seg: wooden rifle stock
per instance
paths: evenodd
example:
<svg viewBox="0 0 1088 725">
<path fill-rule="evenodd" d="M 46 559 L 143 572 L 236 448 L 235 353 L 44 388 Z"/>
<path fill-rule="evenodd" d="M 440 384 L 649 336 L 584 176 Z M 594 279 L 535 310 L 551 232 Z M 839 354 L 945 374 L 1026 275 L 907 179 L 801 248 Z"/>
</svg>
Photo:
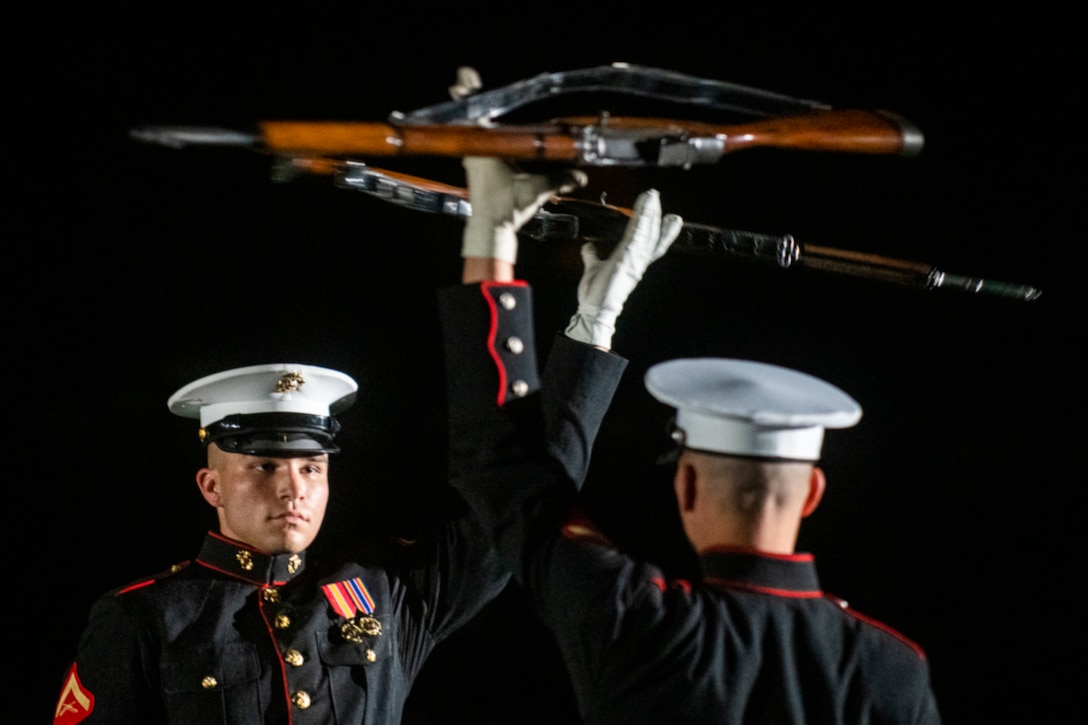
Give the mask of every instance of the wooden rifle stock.
<svg viewBox="0 0 1088 725">
<path fill-rule="evenodd" d="M 345 122 L 267 121 L 259 123 L 259 146 L 270 152 L 291 155 L 326 155 L 346 157 L 421 156 L 457 157 L 470 156 L 493 156 L 522 161 L 549 161 L 589 165 L 688 165 L 713 162 L 725 154 L 753 147 L 868 154 L 914 155 L 921 149 L 921 135 L 911 124 L 890 114 L 850 109 L 821 111 L 736 124 L 718 125 L 669 119 L 614 117 L 571 117 L 534 125 L 429 125 Z"/>
<path fill-rule="evenodd" d="M 575 140 L 554 127 L 510 127 L 488 128 L 472 126 L 397 126 L 381 123 L 351 122 L 313 122 L 267 121 L 259 124 L 264 149 L 276 153 L 294 155 L 318 154 L 349 157 L 428 156 L 444 157 L 493 156 L 514 160 L 541 160 L 572 161 L 576 158 Z"/>
<path fill-rule="evenodd" d="M 543 161 L 585 166 L 689 166 L 716 163 L 723 155 L 754 147 L 864 154 L 917 155 L 923 146 L 923 135 L 910 122 L 886 112 L 838 108 L 725 82 L 691 77 L 669 71 L 623 64 L 542 75 L 488 91 L 456 94 L 454 100 L 407 113 L 393 112 L 384 122 L 260 121 L 256 135 L 224 129 L 195 127 L 145 127 L 132 131 L 135 138 L 174 147 L 193 145 L 242 146 L 286 156 L 329 156 L 346 160 L 365 160 L 372 157 L 417 156 L 451 157 L 490 156 L 516 161 Z M 516 109 L 562 95 L 590 92 L 616 94 L 683 104 L 694 109 L 729 113 L 740 121 L 712 123 L 669 118 L 614 115 L 607 112 L 592 117 L 574 116 L 527 124 L 503 123 L 500 118 Z"/>
</svg>

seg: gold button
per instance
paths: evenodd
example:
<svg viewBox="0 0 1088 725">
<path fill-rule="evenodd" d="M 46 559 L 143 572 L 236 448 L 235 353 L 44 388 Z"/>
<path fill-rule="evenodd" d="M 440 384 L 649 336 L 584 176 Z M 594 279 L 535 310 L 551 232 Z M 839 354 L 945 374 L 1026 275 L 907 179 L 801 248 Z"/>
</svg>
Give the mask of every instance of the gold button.
<svg viewBox="0 0 1088 725">
<path fill-rule="evenodd" d="M 302 653 L 295 649 L 288 649 L 284 655 L 284 660 L 289 664 L 293 666 L 300 666 L 304 663 L 305 659 Z"/>
<path fill-rule="evenodd" d="M 281 613 L 275 617 L 274 626 L 278 629 L 286 629 L 291 625 L 291 621 L 289 617 L 285 614 Z"/>
<path fill-rule="evenodd" d="M 515 308 L 517 303 L 515 298 L 512 294 L 505 292 L 498 297 L 499 304 L 506 310 L 511 310 Z"/>
<path fill-rule="evenodd" d="M 527 395 L 529 386 L 525 381 L 519 380 L 513 382 L 511 387 L 513 394 L 517 397 L 523 397 Z"/>
<path fill-rule="evenodd" d="M 311 697 L 307 692 L 299 690 L 292 695 L 292 701 L 299 709 L 307 709 L 311 704 Z"/>
<path fill-rule="evenodd" d="M 368 662 L 376 662 L 377 656 L 373 649 L 368 648 L 365 653 L 365 656 Z"/>
<path fill-rule="evenodd" d="M 274 588 L 268 588 L 262 591 L 262 597 L 265 602 L 272 603 L 276 603 L 280 601 L 280 594 L 278 590 Z"/>
<path fill-rule="evenodd" d="M 202 679 L 201 684 L 204 689 L 215 689 L 218 685 L 216 678 L 212 676 L 206 676 Z"/>
<path fill-rule="evenodd" d="M 505 344 L 509 351 L 516 355 L 524 351 L 524 344 L 522 340 L 515 336 L 508 338 Z"/>
</svg>

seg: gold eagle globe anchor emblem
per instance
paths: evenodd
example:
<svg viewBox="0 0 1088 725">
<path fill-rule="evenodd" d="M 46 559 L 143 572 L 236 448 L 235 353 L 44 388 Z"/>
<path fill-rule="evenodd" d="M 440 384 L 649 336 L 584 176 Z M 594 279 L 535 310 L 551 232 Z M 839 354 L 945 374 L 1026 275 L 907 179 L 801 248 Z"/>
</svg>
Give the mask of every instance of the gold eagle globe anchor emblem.
<svg viewBox="0 0 1088 725">
<path fill-rule="evenodd" d="M 382 636 L 382 623 L 372 616 L 360 613 L 350 620 L 345 622 L 341 625 L 341 634 L 346 641 L 357 643 L 362 643 L 366 638 Z"/>
</svg>

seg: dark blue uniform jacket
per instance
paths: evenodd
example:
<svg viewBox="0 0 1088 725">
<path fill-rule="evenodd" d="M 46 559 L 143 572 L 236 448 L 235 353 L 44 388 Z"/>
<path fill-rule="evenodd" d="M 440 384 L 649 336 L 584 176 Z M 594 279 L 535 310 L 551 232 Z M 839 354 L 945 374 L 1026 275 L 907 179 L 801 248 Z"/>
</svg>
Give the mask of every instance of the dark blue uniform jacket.
<svg viewBox="0 0 1088 725">
<path fill-rule="evenodd" d="M 940 722 L 922 649 L 890 628 L 861 615 L 821 590 L 811 554 L 783 556 L 732 550 L 702 552 L 703 581 L 670 581 L 660 568 L 628 556 L 576 511 L 576 481 L 549 449 L 541 432 L 541 404 L 550 394 L 545 380 L 543 391 L 501 400 L 491 386 L 508 378 L 503 358 L 492 350 L 506 339 L 532 336 L 531 327 L 520 327 L 496 314 L 495 298 L 511 290 L 465 286 L 444 291 L 443 304 L 451 402 L 461 418 L 451 426 L 451 447 L 461 462 L 452 481 L 494 538 L 500 554 L 559 643 L 584 719 L 591 723 L 685 723 L 932 724 Z M 603 353 L 579 361 L 589 371 L 607 364 Z M 481 320 L 475 328 L 465 320 Z"/>
<path fill-rule="evenodd" d="M 327 564 L 301 556 L 269 556 L 209 533 L 196 560 L 175 570 L 107 594 L 95 604 L 72 668 L 64 679 L 55 722 L 194 725 L 399 723 L 410 686 L 433 648 L 498 594 L 508 579 L 486 535 L 471 516 L 450 521 L 436 538 L 409 546 L 393 542 L 371 559 Z M 593 440 L 620 377 L 622 365 L 597 369 L 593 379 L 554 382 L 554 390 L 575 389 L 577 397 L 553 400 L 548 428 L 565 436 L 549 445 L 565 470 L 579 482 L 587 469 Z M 557 376 L 571 370 L 583 374 L 583 366 L 561 361 L 582 356 L 589 348 L 559 335 L 551 351 Z M 518 359 L 532 359 L 530 386 L 538 387 L 533 340 L 527 338 L 521 346 L 510 345 L 502 352 L 516 369 Z M 515 370 L 508 383 L 521 391 L 523 382 Z M 510 315 L 532 314 L 527 306 L 506 311 Z"/>
</svg>

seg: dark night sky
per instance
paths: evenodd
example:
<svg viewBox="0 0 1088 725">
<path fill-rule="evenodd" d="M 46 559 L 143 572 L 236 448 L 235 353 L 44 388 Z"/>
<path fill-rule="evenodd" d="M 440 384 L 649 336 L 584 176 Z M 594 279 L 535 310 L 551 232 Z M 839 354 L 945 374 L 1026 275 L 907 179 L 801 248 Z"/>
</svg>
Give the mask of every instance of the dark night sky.
<svg viewBox="0 0 1088 725">
<path fill-rule="evenodd" d="M 686 10 L 683 14 L 534 11 L 535 19 L 490 30 L 462 10 L 421 23 L 403 8 L 371 16 L 359 9 L 259 16 L 178 6 L 175 18 L 85 10 L 26 23 L 31 51 L 17 62 L 8 123 L 17 158 L 8 207 L 8 304 L 17 461 L 29 443 L 32 465 L 13 472 L 19 516 L 35 523 L 20 601 L 35 614 L 17 621 L 35 660 L 31 702 L 47 717 L 91 603 L 101 592 L 192 556 L 213 516 L 191 482 L 200 459 L 191 423 L 170 417 L 164 401 L 182 383 L 228 367 L 286 360 L 338 367 L 360 381 L 359 403 L 344 416 L 346 450 L 333 471 L 334 501 L 323 543 L 423 522 L 443 506 L 443 405 L 434 290 L 458 278 L 459 221 L 406 211 L 313 177 L 274 184 L 267 157 L 238 150 L 175 151 L 132 143 L 126 131 L 140 124 L 199 124 L 243 128 L 261 119 L 384 120 L 388 114 L 443 102 L 457 66 L 475 65 L 489 88 L 541 73 L 627 61 L 850 107 L 891 110 L 916 123 L 927 137 L 919 159 L 752 150 L 688 171 L 591 169 L 588 195 L 626 206 L 649 185 L 661 190 L 664 207 L 692 221 L 793 236 L 804 242 L 927 262 L 944 271 L 1036 285 L 1045 295 L 1033 304 L 906 288 L 806 271 L 671 255 L 653 266 L 621 319 L 614 346 L 632 362 L 606 426 L 586 491 L 590 506 L 620 542 L 683 575 L 691 563 L 671 513 L 666 473 L 652 466 L 669 415 L 640 386 L 643 371 L 664 358 L 697 355 L 744 357 L 797 367 L 829 379 L 859 398 L 867 414 L 856 429 L 830 434 L 825 448 L 829 493 L 802 533 L 802 545 L 818 556 L 824 588 L 918 641 L 929 655 L 946 722 L 1053 721 L 1084 676 L 1082 630 L 1064 607 L 1074 575 L 1073 534 L 1085 497 L 1070 465 L 1080 394 L 1072 363 L 1083 337 L 1072 278 L 1082 254 L 1071 214 L 1085 155 L 1073 136 L 1073 102 L 1080 76 L 1061 16 L 955 18 L 918 12 L 895 23 L 851 16 Z M 409 722 L 568 722 L 573 708 L 554 646 L 512 590 L 434 655 L 409 705 Z M 542 344 L 571 314 L 580 267 L 576 244 L 523 243 L 521 274 L 535 284 Z M 371 164 L 462 184 L 457 160 L 373 160 Z"/>
</svg>

